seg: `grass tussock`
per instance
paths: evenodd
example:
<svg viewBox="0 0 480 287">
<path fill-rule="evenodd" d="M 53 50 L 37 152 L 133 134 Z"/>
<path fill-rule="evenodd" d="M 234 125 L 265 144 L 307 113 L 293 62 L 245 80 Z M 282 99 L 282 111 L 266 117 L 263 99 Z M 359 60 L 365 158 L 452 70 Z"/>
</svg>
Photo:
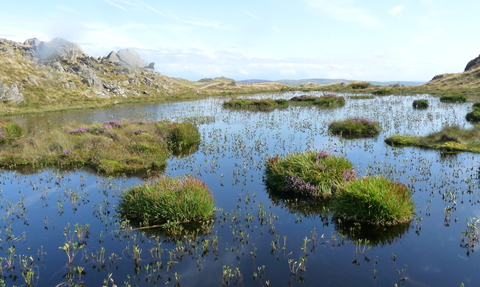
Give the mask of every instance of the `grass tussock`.
<svg viewBox="0 0 480 287">
<path fill-rule="evenodd" d="M 274 100 L 266 98 L 268 99 L 233 99 L 229 101 L 224 102 L 223 105 L 224 108 L 235 109 L 243 109 L 263 111 L 271 111 L 278 108 L 288 108 L 288 101 L 283 99 Z"/>
<path fill-rule="evenodd" d="M 343 186 L 342 190 L 336 195 L 332 208 L 336 217 L 339 217 L 357 222 L 371 223 L 377 225 L 392 225 L 409 222 L 413 219 L 414 209 L 414 204 L 411 199 L 412 193 L 404 184 L 393 182 L 386 178 L 382 177 L 366 177 L 346 182 Z"/>
<path fill-rule="evenodd" d="M 266 160 L 266 183 L 269 188 L 285 196 L 294 198 L 303 197 L 326 197 L 331 195 L 338 186 L 347 180 L 355 178 L 355 172 L 352 168 L 352 163 L 346 158 L 331 155 L 326 151 L 310 151 L 303 153 L 294 153 L 281 157 L 277 156 Z"/>
<path fill-rule="evenodd" d="M 429 103 L 428 100 L 424 99 L 420 99 L 418 100 L 414 100 L 412 104 L 413 108 L 416 109 L 427 109 L 429 107 Z"/>
<path fill-rule="evenodd" d="M 475 123 L 480 122 L 480 102 L 475 102 L 473 105 L 473 111 L 470 112 L 466 114 L 466 120 L 470 122 Z"/>
<path fill-rule="evenodd" d="M 339 135 L 345 137 L 372 137 L 376 136 L 380 133 L 381 129 L 379 123 L 365 118 L 352 118 L 341 121 L 336 121 L 330 124 L 328 128 L 329 132 L 335 135 Z"/>
<path fill-rule="evenodd" d="M 437 149 L 444 152 L 463 152 L 461 151 L 480 153 L 480 126 L 475 126 L 470 129 L 463 129 L 457 126 L 449 126 L 444 128 L 439 132 L 433 133 L 424 137 L 417 137 L 405 135 L 397 135 L 384 139 L 386 143 L 392 146 L 402 147 L 407 146 L 414 146 L 426 148 Z"/>
<path fill-rule="evenodd" d="M 167 159 L 175 153 L 181 151 L 186 152 L 198 146 L 200 139 L 200 135 L 196 127 L 188 123 L 178 123 L 167 121 L 153 122 L 131 121 L 117 121 L 113 120 L 89 125 L 78 123 L 72 123 L 60 129 L 37 135 L 22 135 L 14 125 L 3 124 L 3 127 L 7 134 L 13 134 L 17 137 L 7 137 L 0 151 L 0 167 L 12 169 L 27 165 L 37 168 L 51 166 L 69 168 L 90 167 L 99 172 L 108 174 L 145 172 L 150 170 L 155 171 L 160 171 L 164 169 Z"/>
<path fill-rule="evenodd" d="M 214 217 L 214 199 L 212 194 L 205 184 L 197 178 L 187 176 L 174 178 L 164 177 L 149 183 L 145 183 L 128 188 L 122 193 L 118 208 L 122 217 L 139 224 L 141 227 L 159 225 L 165 225 L 169 227 L 181 225 L 198 224 L 209 221 Z"/>
<path fill-rule="evenodd" d="M 462 103 L 466 102 L 467 99 L 465 95 L 464 94 L 456 93 L 448 93 L 440 97 L 440 102 L 449 103 Z"/>
<path fill-rule="evenodd" d="M 345 105 L 345 98 L 334 94 L 325 94 L 318 97 L 314 96 L 306 95 L 292 97 L 289 102 L 293 105 L 314 105 L 321 108 L 336 108 L 341 107 Z"/>
</svg>

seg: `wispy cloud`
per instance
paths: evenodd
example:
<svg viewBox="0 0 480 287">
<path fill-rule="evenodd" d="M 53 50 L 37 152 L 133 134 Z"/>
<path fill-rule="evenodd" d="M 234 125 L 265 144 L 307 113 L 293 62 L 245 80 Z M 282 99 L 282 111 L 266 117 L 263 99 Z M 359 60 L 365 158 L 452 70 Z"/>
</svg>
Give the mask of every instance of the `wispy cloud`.
<svg viewBox="0 0 480 287">
<path fill-rule="evenodd" d="M 369 10 L 357 6 L 353 0 L 338 0 L 334 1 L 328 0 L 304 0 L 306 4 L 337 20 L 351 22 L 355 22 L 367 26 L 377 26 L 381 25 L 380 21 L 376 17 L 371 14 Z"/>
<path fill-rule="evenodd" d="M 257 19 L 261 19 L 259 17 L 249 12 L 245 11 L 240 11 L 243 13 L 251 17 Z"/>
<path fill-rule="evenodd" d="M 389 14 L 395 16 L 401 17 L 403 11 L 405 7 L 406 6 L 401 5 L 397 5 L 399 6 L 396 6 L 388 11 Z"/>
<path fill-rule="evenodd" d="M 195 19 L 197 18 L 189 19 L 184 19 L 179 17 L 175 15 L 170 15 L 170 17 L 182 23 L 198 26 L 225 29 L 230 27 L 232 26 L 218 21 L 214 21 L 202 19 Z"/>
<path fill-rule="evenodd" d="M 122 6 L 121 5 L 109 0 L 102 0 L 113 6 L 122 10 L 127 11 L 128 11 L 127 9 Z"/>
<path fill-rule="evenodd" d="M 150 10 L 165 17 L 168 17 L 165 14 L 161 12 L 147 4 L 143 2 L 137 0 L 137 2 Z"/>
</svg>

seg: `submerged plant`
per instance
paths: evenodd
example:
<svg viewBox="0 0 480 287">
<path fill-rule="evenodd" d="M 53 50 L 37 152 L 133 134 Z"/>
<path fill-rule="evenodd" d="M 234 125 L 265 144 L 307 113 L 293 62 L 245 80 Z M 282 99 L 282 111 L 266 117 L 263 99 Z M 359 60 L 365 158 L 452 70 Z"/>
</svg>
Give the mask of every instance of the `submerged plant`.
<svg viewBox="0 0 480 287">
<path fill-rule="evenodd" d="M 296 197 L 322 197 L 331 195 L 338 185 L 346 180 L 350 179 L 353 175 L 345 176 L 346 171 L 351 172 L 352 168 L 352 163 L 346 158 L 331 155 L 326 151 L 306 151 L 308 152 L 290 154 L 283 157 L 278 156 L 270 158 L 266 161 L 266 184 L 272 189 L 289 196 Z"/>
<path fill-rule="evenodd" d="M 377 225 L 390 225 L 409 222 L 413 219 L 414 209 L 414 203 L 411 198 L 413 193 L 403 184 L 391 181 L 384 177 L 365 177 L 355 180 L 347 181 L 342 187 L 340 192 L 336 194 L 332 209 L 335 217 L 337 217 L 356 222 L 370 223 Z"/>
</svg>

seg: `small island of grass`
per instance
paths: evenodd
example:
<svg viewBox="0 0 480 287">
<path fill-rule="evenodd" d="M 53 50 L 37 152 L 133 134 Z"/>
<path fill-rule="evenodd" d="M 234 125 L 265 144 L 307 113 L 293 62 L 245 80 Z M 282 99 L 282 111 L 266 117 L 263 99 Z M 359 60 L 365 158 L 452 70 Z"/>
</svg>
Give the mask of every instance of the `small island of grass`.
<svg viewBox="0 0 480 287">
<path fill-rule="evenodd" d="M 263 111 L 272 111 L 279 108 L 286 108 L 291 105 L 298 106 L 311 106 L 313 105 L 322 108 L 335 108 L 345 106 L 345 98 L 332 94 L 326 94 L 321 96 L 316 96 L 304 95 L 292 97 L 290 100 L 280 99 L 275 100 L 270 98 L 260 99 L 233 99 L 225 102 L 221 105 L 225 108 L 240 110 Z"/>
<path fill-rule="evenodd" d="M 136 173 L 151 170 L 163 170 L 170 155 L 187 153 L 198 145 L 200 141 L 200 135 L 196 127 L 188 123 L 178 123 L 167 121 L 152 122 L 136 121 L 121 121 L 112 120 L 99 123 L 89 124 L 73 123 L 68 126 L 42 134 L 24 134 L 18 125 L 11 123 L 0 123 L 0 135 L 4 147 L 0 151 L 0 168 L 14 169 L 27 166 L 35 168 L 51 167 L 70 168 L 77 168 L 88 167 L 102 173 L 112 174 L 121 173 Z"/>
<path fill-rule="evenodd" d="M 398 147 L 413 146 L 435 149 L 445 152 L 471 152 L 480 153 L 480 126 L 475 126 L 470 129 L 463 129 L 457 126 L 450 126 L 448 127 L 444 127 L 440 132 L 436 132 L 423 137 L 419 136 L 399 135 L 389 137 L 384 141 L 389 145 Z"/>
<path fill-rule="evenodd" d="M 383 177 L 364 177 L 344 183 L 342 190 L 336 196 L 332 208 L 335 217 L 339 217 L 347 220 L 378 225 L 392 225 L 409 222 L 413 219 L 414 209 L 414 204 L 411 199 L 412 195 L 411 191 L 403 184 L 391 181 Z"/>
<path fill-rule="evenodd" d="M 405 185 L 391 181 L 383 177 L 372 177 L 356 178 L 356 172 L 352 167 L 352 163 L 346 158 L 331 155 L 326 151 L 308 151 L 304 153 L 294 153 L 282 157 L 276 156 L 266 160 L 266 184 L 269 189 L 270 196 L 279 204 L 285 205 L 295 211 L 304 214 L 318 213 L 325 217 L 329 211 L 336 217 L 344 220 L 377 225 L 393 225 L 409 223 L 412 219 L 414 212 L 414 204 L 411 199 L 412 193 Z"/>
<path fill-rule="evenodd" d="M 341 121 L 336 121 L 330 124 L 328 128 L 329 132 L 335 135 L 339 135 L 345 137 L 351 137 L 355 138 L 362 137 L 372 137 L 376 136 L 380 133 L 381 129 L 379 123 L 365 118 L 351 118 Z"/>
<path fill-rule="evenodd" d="M 211 226 L 203 223 L 210 222 L 214 216 L 215 209 L 213 196 L 209 189 L 199 179 L 187 176 L 175 178 L 163 177 L 152 182 L 133 186 L 127 189 L 122 193 L 118 208 L 122 217 L 143 228 L 164 227 L 167 234 L 170 233 L 177 236 L 187 226 Z"/>
<path fill-rule="evenodd" d="M 446 94 L 440 97 L 440 102 L 449 103 L 465 103 L 467 99 L 465 95 L 464 94 L 456 93 L 446 93 Z"/>
<path fill-rule="evenodd" d="M 276 156 L 267 160 L 266 165 L 266 183 L 269 188 L 284 195 L 294 197 L 323 197 L 330 196 L 337 186 L 345 181 L 355 177 L 355 172 L 352 168 L 352 163 L 346 158 L 331 155 L 326 151 L 308 151 L 304 153 L 295 153 L 287 155 L 283 157 Z"/>
<path fill-rule="evenodd" d="M 428 100 L 424 99 L 420 99 L 418 100 L 414 100 L 412 104 L 413 108 L 416 109 L 427 109 L 429 107 L 429 103 Z"/>
</svg>

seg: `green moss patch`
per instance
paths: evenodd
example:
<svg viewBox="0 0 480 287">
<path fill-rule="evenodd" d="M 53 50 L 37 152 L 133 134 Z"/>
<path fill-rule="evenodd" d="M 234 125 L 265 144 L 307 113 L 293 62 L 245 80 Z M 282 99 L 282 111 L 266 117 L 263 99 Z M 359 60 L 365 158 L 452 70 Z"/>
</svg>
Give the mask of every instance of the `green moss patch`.
<svg viewBox="0 0 480 287">
<path fill-rule="evenodd" d="M 329 132 L 335 135 L 339 135 L 345 137 L 372 137 L 376 136 L 380 133 L 381 129 L 379 123 L 368 119 L 362 118 L 351 118 L 341 121 L 336 121 L 330 124 L 328 128 Z"/>
<path fill-rule="evenodd" d="M 414 209 L 414 204 L 411 199 L 412 195 L 411 191 L 403 184 L 391 181 L 383 177 L 366 177 L 346 182 L 343 186 L 342 190 L 337 194 L 332 208 L 334 216 L 357 222 L 362 222 L 371 223 L 377 225 L 391 225 L 409 222 L 413 219 Z"/>
</svg>

